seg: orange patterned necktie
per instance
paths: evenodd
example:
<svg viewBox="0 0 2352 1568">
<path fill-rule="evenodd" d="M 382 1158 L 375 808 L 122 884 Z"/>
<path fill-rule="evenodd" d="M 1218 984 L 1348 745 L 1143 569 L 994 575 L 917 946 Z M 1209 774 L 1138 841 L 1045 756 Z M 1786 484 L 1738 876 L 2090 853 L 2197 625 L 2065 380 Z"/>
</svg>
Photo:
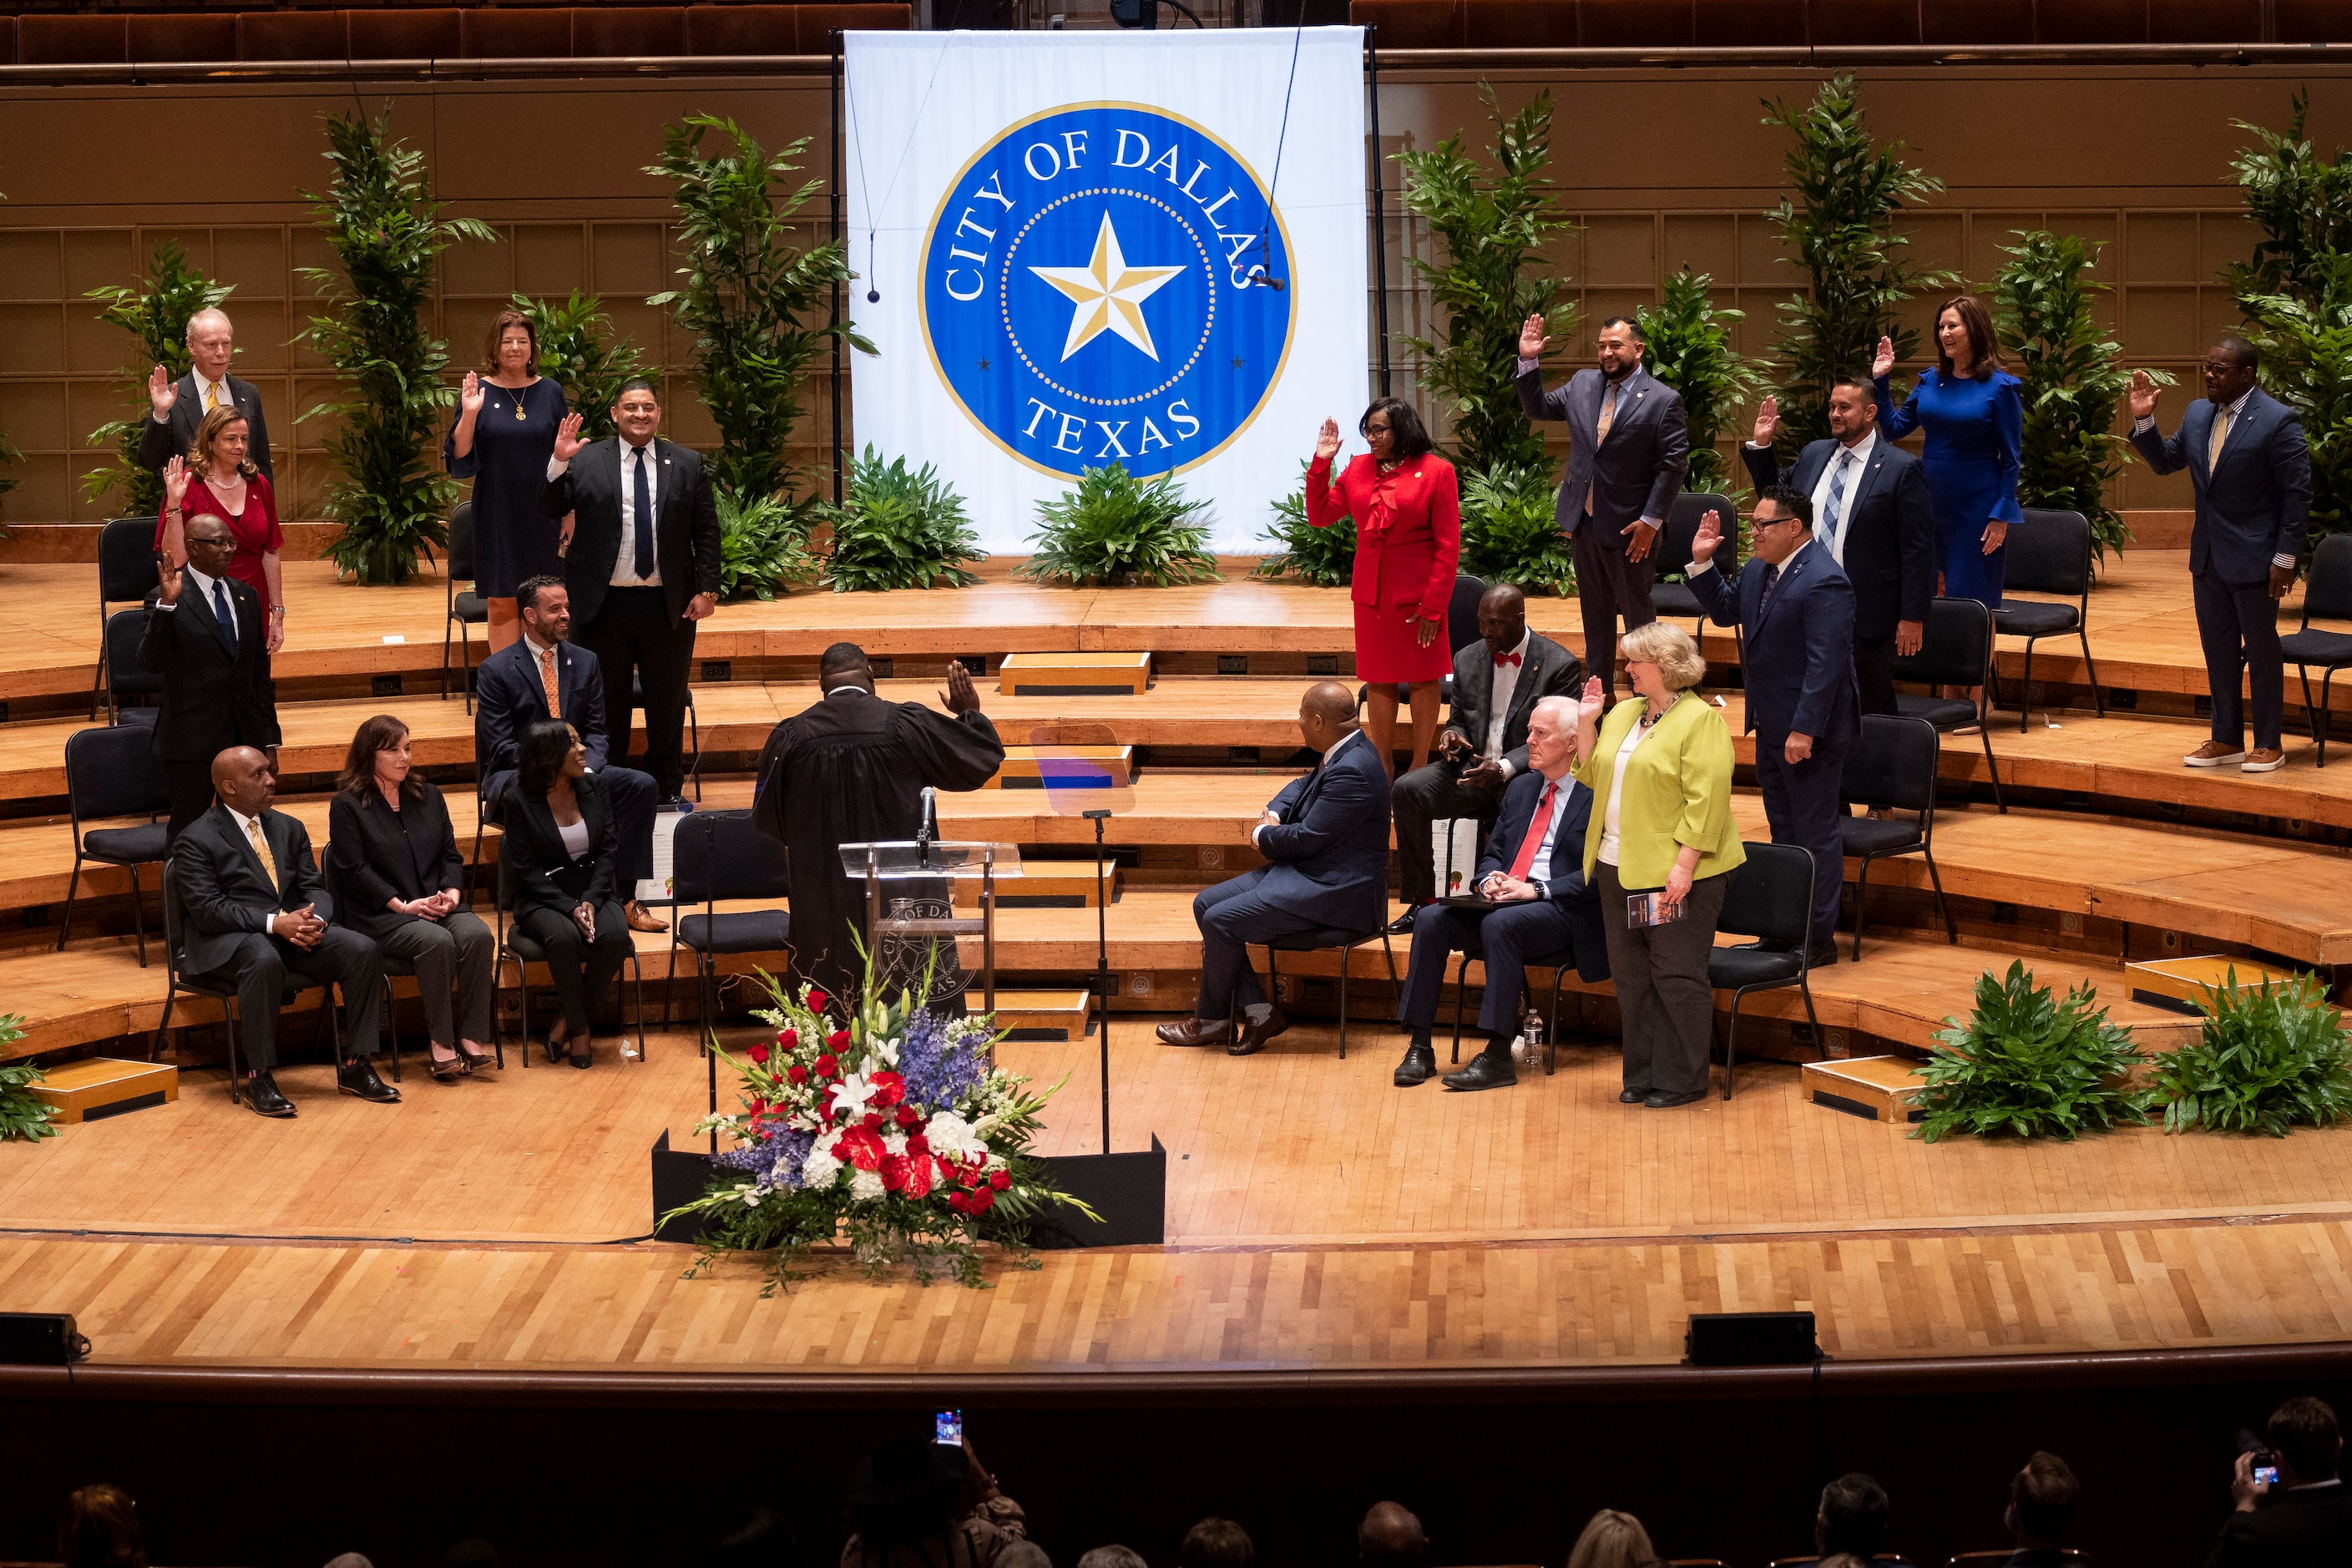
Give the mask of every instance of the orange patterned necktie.
<svg viewBox="0 0 2352 1568">
<path fill-rule="evenodd" d="M 555 650 L 550 647 L 541 654 L 541 671 L 551 718 L 558 719 L 562 718 Z"/>
</svg>

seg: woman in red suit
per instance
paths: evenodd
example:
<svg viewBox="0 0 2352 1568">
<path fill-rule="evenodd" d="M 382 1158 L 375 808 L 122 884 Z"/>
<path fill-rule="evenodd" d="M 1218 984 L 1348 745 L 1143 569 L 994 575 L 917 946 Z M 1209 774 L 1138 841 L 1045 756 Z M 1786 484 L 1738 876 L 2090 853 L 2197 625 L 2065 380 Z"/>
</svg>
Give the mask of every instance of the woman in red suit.
<svg viewBox="0 0 2352 1568">
<path fill-rule="evenodd" d="M 218 516 L 228 528 L 234 546 L 227 574 L 254 588 L 265 609 L 266 655 L 274 655 L 282 645 L 286 610 L 280 571 L 281 531 L 270 483 L 247 459 L 248 421 L 231 405 L 207 412 L 198 427 L 185 461 L 173 457 L 162 472 L 165 491 L 155 546 L 175 567 L 185 565 L 184 518 L 201 515 Z"/>
<path fill-rule="evenodd" d="M 1411 405 L 1385 396 L 1370 404 L 1358 426 L 1370 447 L 1334 479 L 1330 468 L 1341 444 L 1336 420 L 1324 421 L 1305 484 L 1308 521 L 1319 529 L 1353 516 L 1357 523 L 1357 544 L 1350 586 L 1358 676 L 1370 686 L 1367 731 L 1384 764 L 1392 765 L 1398 684 L 1409 685 L 1413 742 L 1411 768 L 1426 763 L 1439 722 L 1440 682 L 1453 667 L 1446 621 L 1461 544 L 1456 470 L 1433 452 L 1424 427 Z"/>
</svg>

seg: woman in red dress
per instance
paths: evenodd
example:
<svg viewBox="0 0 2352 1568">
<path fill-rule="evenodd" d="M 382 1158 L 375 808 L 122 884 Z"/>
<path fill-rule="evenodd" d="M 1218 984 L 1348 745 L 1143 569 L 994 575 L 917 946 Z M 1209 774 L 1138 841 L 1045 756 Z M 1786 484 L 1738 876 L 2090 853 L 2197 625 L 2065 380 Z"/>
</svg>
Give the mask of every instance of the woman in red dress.
<svg viewBox="0 0 2352 1568">
<path fill-rule="evenodd" d="M 1350 585 L 1358 677 L 1370 686 L 1367 731 L 1384 764 L 1392 766 L 1399 683 L 1409 686 L 1412 729 L 1412 768 L 1427 762 L 1438 725 L 1441 681 L 1453 667 L 1446 621 L 1461 544 L 1458 484 L 1454 467 L 1434 453 L 1424 427 L 1410 404 L 1384 396 L 1371 403 L 1358 426 L 1371 448 L 1334 478 L 1331 469 L 1341 443 L 1336 420 L 1325 420 L 1305 484 L 1308 521 L 1318 529 L 1354 517 L 1358 541 Z"/>
<path fill-rule="evenodd" d="M 281 532 L 270 482 L 247 460 L 248 422 L 231 405 L 209 411 L 200 424 L 185 460 L 173 457 L 162 472 L 165 491 L 155 545 L 175 568 L 185 564 L 184 518 L 208 514 L 222 519 L 234 542 L 228 574 L 254 588 L 265 607 L 266 654 L 274 655 L 282 645 L 286 610 L 280 570 Z"/>
</svg>

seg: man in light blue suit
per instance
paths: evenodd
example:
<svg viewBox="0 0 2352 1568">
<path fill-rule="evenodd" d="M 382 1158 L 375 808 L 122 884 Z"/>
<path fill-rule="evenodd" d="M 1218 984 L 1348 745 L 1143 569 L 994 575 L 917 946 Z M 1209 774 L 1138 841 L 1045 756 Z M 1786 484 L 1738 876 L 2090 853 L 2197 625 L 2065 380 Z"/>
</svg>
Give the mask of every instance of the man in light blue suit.
<svg viewBox="0 0 2352 1568">
<path fill-rule="evenodd" d="M 2178 433 L 2168 441 L 2158 432 L 2155 416 L 2159 393 L 2145 372 L 2135 372 L 2129 395 L 2132 443 L 2158 475 L 2189 470 L 2196 501 L 2189 552 L 2194 604 L 2210 691 L 2211 738 L 2182 760 L 2191 768 L 2240 764 L 2244 773 L 2267 773 L 2282 767 L 2283 664 L 2275 606 L 2292 583 L 2306 534 L 2312 497 L 2311 459 L 2298 416 L 2257 387 L 2258 352 L 2242 338 L 2226 334 L 2207 353 L 2203 373 L 2206 398 L 2189 406 Z M 2245 752 L 2241 671 L 2252 689 L 2254 750 Z"/>
</svg>

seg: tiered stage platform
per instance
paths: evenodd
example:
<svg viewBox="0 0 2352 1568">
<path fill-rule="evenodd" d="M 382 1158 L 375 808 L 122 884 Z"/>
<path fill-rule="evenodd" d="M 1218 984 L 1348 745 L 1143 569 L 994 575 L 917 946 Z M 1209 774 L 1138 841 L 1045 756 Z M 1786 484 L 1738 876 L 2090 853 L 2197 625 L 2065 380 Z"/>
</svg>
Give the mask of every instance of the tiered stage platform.
<svg viewBox="0 0 2352 1568">
<path fill-rule="evenodd" d="M 2043 646 L 2032 725 L 1991 735 L 2010 812 L 1995 812 L 1978 741 L 1947 738 L 1936 850 L 1963 941 L 1947 945 L 1916 859 L 1876 866 L 1864 955 L 1815 974 L 1818 1037 L 1792 993 L 1751 1000 L 1737 1097 L 1668 1114 L 1620 1107 L 1607 988 L 1567 987 L 1559 1072 L 1493 1095 L 1392 1089 L 1392 993 L 1378 943 L 1353 955 L 1349 1058 L 1337 1057 L 1333 954 L 1284 963 L 1293 1031 L 1248 1060 L 1159 1047 L 1148 1025 L 1189 1004 L 1200 954 L 1188 905 L 1197 888 L 1255 863 L 1245 827 L 1298 763 L 1295 708 L 1307 679 L 1353 672 L 1344 594 L 1239 580 L 1184 590 L 1038 590 L 991 574 L 972 590 L 730 605 L 701 630 L 697 700 L 708 806 L 748 804 L 750 761 L 776 721 L 814 700 L 814 656 L 843 636 L 895 662 L 885 696 L 929 700 L 947 659 L 1074 650 L 1153 653 L 1153 686 L 1122 696 L 982 694 L 1010 744 L 1042 724 L 1097 723 L 1142 764 L 1135 811 L 1114 823 L 1112 1146 L 1169 1148 L 1168 1247 L 1045 1256 L 1038 1271 L 993 1270 L 988 1293 L 866 1282 L 838 1258 L 774 1298 L 748 1264 L 687 1279 L 688 1250 L 651 1242 L 646 1152 L 661 1131 L 686 1146 L 706 1091 L 690 1030 L 656 1028 L 647 1063 L 484 1074 L 450 1087 L 410 1072 L 397 1109 L 335 1098 L 323 1066 L 283 1074 L 301 1118 L 272 1124 L 232 1108 L 205 1039 L 183 1039 L 180 1100 L 0 1153 L 0 1309 L 73 1310 L 112 1367 L 995 1377 L 1281 1372 L 1444 1375 L 1671 1363 L 1692 1310 L 1809 1307 L 1843 1361 L 2321 1343 L 2352 1333 L 2352 1130 L 2257 1142 L 2137 1131 L 2069 1145 L 1929 1144 L 1805 1103 L 1793 1062 L 1924 1047 L 1984 972 L 2021 956 L 2048 983 L 2088 983 L 2150 1049 L 2193 1037 L 2195 1020 L 2131 1000 L 2123 961 L 2209 952 L 2322 969 L 2352 960 L 2352 765 L 2317 770 L 2308 739 L 2290 734 L 2288 768 L 2263 778 L 2184 771 L 2203 686 L 2180 552 L 2134 550 L 2092 596 L 2092 640 L 2110 716 L 2095 720 L 2078 649 Z M 20 629 L 0 675 L 0 1006 L 28 1020 L 16 1055 L 143 1046 L 162 1009 L 163 972 L 136 963 L 124 874 L 87 868 L 69 945 L 51 952 L 72 854 L 64 816 L 63 741 L 86 723 L 97 628 L 87 565 L 0 563 L 0 603 Z M 279 658 L 289 806 L 323 840 L 327 781 L 361 717 L 402 714 L 471 845 L 470 723 L 457 699 L 436 700 L 444 584 L 360 590 L 304 562 L 289 564 L 290 641 Z M 1018 783 L 941 801 L 950 832 L 1015 842 L 1038 865 L 1090 855 L 1091 829 Z M 1021 907 L 1001 915 L 998 964 L 1009 984 L 1071 988 L 1094 963 L 1094 910 Z M 1097 1042 L 1091 1037 L 1004 1045 L 1018 1069 L 1066 1085 L 1049 1121 L 1047 1153 L 1097 1150 Z M 1530 619 L 1576 647 L 1573 605 L 1543 600 Z M 650 989 L 667 988 L 666 937 L 640 938 Z M 1742 826 L 1762 837 L 1761 803 L 1742 790 Z M 1710 634 L 1706 652 L 1728 675 L 1734 645 Z M 2022 647 L 2001 648 L 2014 692 Z"/>
</svg>

